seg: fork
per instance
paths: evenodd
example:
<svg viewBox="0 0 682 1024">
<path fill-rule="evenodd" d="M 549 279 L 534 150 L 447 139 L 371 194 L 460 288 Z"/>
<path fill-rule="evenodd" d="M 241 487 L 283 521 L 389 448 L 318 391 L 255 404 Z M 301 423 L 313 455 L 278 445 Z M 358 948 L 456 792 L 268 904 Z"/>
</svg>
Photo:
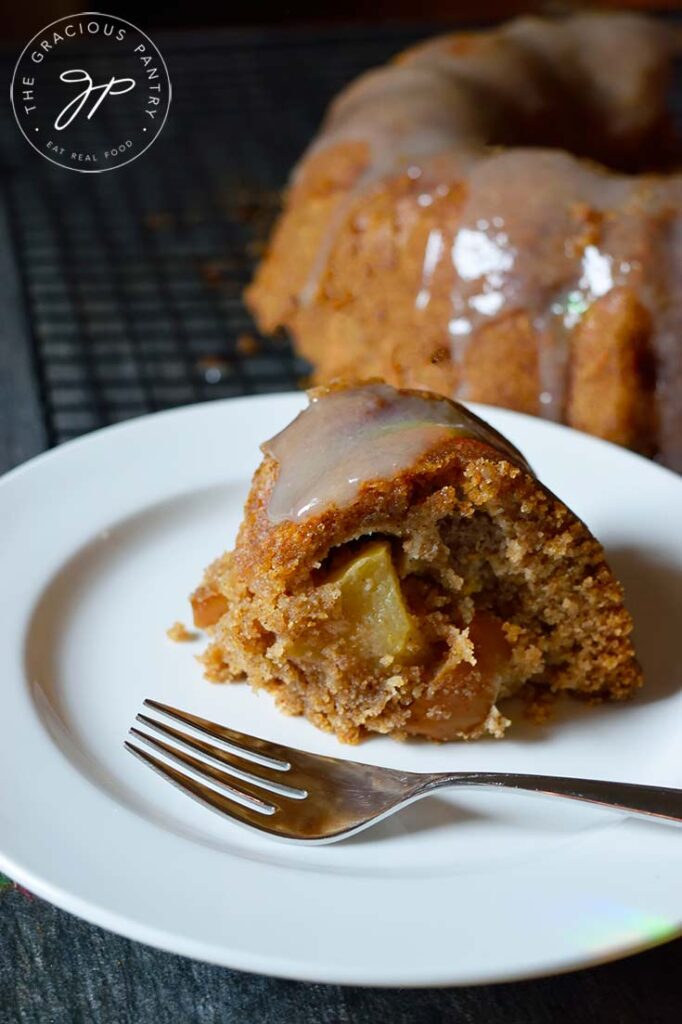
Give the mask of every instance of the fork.
<svg viewBox="0 0 682 1024">
<path fill-rule="evenodd" d="M 467 772 L 445 773 L 414 773 L 313 754 L 242 733 L 148 698 L 143 705 L 220 743 L 221 747 L 142 713 L 135 720 L 172 741 L 173 745 L 133 726 L 129 731 L 137 740 L 213 784 L 208 786 L 127 740 L 124 746 L 134 755 L 198 802 L 241 824 L 281 839 L 321 844 L 342 840 L 376 823 L 418 799 L 446 787 L 506 789 L 572 799 L 664 821 L 682 823 L 682 790 L 648 785 L 526 774 Z M 200 759 L 185 751 L 201 754 Z"/>
</svg>

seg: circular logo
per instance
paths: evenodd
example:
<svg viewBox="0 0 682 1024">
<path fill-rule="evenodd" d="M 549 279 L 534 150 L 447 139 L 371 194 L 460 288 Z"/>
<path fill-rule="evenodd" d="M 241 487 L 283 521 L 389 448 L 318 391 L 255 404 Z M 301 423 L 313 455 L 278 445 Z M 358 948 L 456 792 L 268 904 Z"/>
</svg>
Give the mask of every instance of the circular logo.
<svg viewBox="0 0 682 1024">
<path fill-rule="evenodd" d="M 152 40 L 132 24 L 119 17 L 95 12 L 85 12 L 54 21 L 33 37 L 21 54 L 15 68 L 11 86 L 11 100 L 17 123 L 29 143 L 46 159 L 65 168 L 86 173 L 97 173 L 122 167 L 138 157 L 150 147 L 164 126 L 171 100 L 171 84 L 164 58 Z"/>
</svg>

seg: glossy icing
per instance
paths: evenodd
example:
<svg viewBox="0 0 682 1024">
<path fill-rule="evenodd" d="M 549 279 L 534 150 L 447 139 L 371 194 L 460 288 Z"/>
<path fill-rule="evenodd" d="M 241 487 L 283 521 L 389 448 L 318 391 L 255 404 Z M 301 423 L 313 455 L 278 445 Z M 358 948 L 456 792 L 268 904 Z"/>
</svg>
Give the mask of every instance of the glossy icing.
<svg viewBox="0 0 682 1024">
<path fill-rule="evenodd" d="M 682 176 L 617 175 L 560 150 L 528 148 L 532 145 L 558 145 L 600 158 L 623 147 L 624 162 L 633 156 L 624 140 L 641 138 L 641 150 L 659 122 L 670 43 L 660 24 L 631 15 L 583 15 L 556 22 L 524 17 L 490 33 L 440 37 L 413 49 L 392 64 L 366 74 L 344 91 L 332 106 L 321 133 L 294 173 L 294 186 L 303 180 L 314 154 L 346 142 L 364 143 L 367 161 L 333 214 L 298 300 L 304 308 L 314 302 L 340 228 L 353 214 L 360 200 L 385 179 L 405 174 L 416 184 L 410 199 L 423 209 L 438 203 L 455 186 L 461 195 L 456 227 L 433 227 L 426 236 L 420 278 L 414 281 L 415 324 L 429 307 L 436 285 L 449 296 L 446 310 L 441 302 L 443 340 L 461 373 L 454 397 L 468 399 L 465 359 L 481 330 L 519 310 L 528 316 L 537 341 L 538 413 L 556 421 L 564 418 L 571 337 L 594 302 L 627 284 L 652 317 L 654 350 L 663 376 L 676 379 L 682 374 L 677 337 L 682 330 L 682 312 L 667 300 L 667 282 L 682 278 L 682 258 L 676 212 L 682 204 Z M 660 429 L 669 446 L 679 426 L 676 412 L 662 411 Z"/>
<path fill-rule="evenodd" d="M 268 513 L 273 523 L 288 520 L 297 522 L 332 505 L 343 507 L 353 502 L 363 484 L 371 480 L 390 479 L 411 465 L 439 443 L 456 435 L 483 441 L 529 472 L 530 468 L 521 453 L 494 429 L 462 406 L 445 398 L 403 393 L 386 384 L 372 383 L 353 388 L 312 394 L 308 407 L 280 433 L 262 446 L 262 450 L 279 462 L 279 472 L 269 500 Z"/>
<path fill-rule="evenodd" d="M 595 300 L 624 285 L 634 289 L 651 310 L 656 307 L 656 274 L 650 258 L 663 236 L 661 229 L 666 205 L 682 203 L 682 180 L 673 179 L 654 193 L 646 179 L 612 176 L 560 152 L 513 149 L 482 158 L 469 178 L 455 234 L 443 235 L 438 246 L 429 239 L 425 248 L 422 278 L 416 290 L 415 305 L 418 310 L 438 271 L 449 277 L 450 308 L 444 330 L 454 363 L 461 367 L 476 336 L 487 324 L 521 309 L 532 323 L 537 341 L 539 378 L 539 412 L 560 421 L 564 410 L 567 365 L 571 334 Z M 468 399 L 465 372 L 455 397 Z M 437 195 L 425 188 L 423 196 Z M 609 211 L 620 210 L 617 219 Z"/>
</svg>

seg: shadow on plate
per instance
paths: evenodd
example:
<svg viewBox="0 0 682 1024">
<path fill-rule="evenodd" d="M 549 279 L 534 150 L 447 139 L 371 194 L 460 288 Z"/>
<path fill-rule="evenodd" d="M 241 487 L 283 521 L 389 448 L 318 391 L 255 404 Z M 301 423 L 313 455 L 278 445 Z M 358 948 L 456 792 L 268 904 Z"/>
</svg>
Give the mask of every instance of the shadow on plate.
<svg viewBox="0 0 682 1024">
<path fill-rule="evenodd" d="M 522 720 L 514 730 L 514 738 L 529 742 L 545 739 L 550 731 L 565 722 L 584 720 L 587 727 L 592 716 L 614 717 L 641 706 L 669 698 L 682 687 L 680 648 L 682 644 L 682 573 L 680 567 L 653 557 L 650 553 L 631 547 L 614 547 L 606 551 L 609 564 L 624 588 L 626 605 L 633 618 L 635 651 L 644 671 L 644 687 L 627 703 L 607 703 L 594 707 L 568 697 L 558 701 L 554 713 L 547 723 L 539 726 Z"/>
<path fill-rule="evenodd" d="M 645 684 L 640 694 L 635 698 L 637 703 L 648 703 L 669 697 L 682 687 L 682 659 L 679 654 L 682 647 L 682 571 L 679 566 L 654 559 L 647 553 L 634 548 L 615 548 L 606 552 L 609 563 L 625 589 L 626 604 L 632 615 L 635 626 L 634 637 L 635 649 L 644 670 Z"/>
<path fill-rule="evenodd" d="M 407 834 L 414 836 L 427 832 L 431 834 L 469 822 L 485 820 L 489 815 L 474 810 L 470 807 L 465 808 L 450 801 L 434 795 L 414 803 L 374 826 L 344 841 L 348 844 L 359 845 L 368 842 L 374 843 L 389 840 L 395 840 L 396 836 Z"/>
</svg>

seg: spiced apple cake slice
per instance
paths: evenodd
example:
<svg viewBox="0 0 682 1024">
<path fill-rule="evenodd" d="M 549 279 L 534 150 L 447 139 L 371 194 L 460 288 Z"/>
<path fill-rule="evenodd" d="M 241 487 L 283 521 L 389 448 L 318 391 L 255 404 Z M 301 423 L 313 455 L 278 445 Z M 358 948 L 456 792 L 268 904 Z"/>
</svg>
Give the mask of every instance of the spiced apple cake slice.
<svg viewBox="0 0 682 1024">
<path fill-rule="evenodd" d="M 624 606 L 622 589 L 606 563 L 602 547 L 575 515 L 537 480 L 523 456 L 506 439 L 462 406 L 428 392 L 398 390 L 381 382 L 312 391 L 308 408 L 263 447 L 264 459 L 255 474 L 235 548 L 210 565 L 192 599 L 195 624 L 209 632 L 211 641 L 203 659 L 207 678 L 217 681 L 247 679 L 252 686 L 269 690 L 285 712 L 304 715 L 345 742 L 355 742 L 369 732 L 447 740 L 503 735 L 509 723 L 504 700 L 522 689 L 539 694 L 565 692 L 598 700 L 627 698 L 642 682 L 630 638 L 632 622 Z"/>
</svg>

